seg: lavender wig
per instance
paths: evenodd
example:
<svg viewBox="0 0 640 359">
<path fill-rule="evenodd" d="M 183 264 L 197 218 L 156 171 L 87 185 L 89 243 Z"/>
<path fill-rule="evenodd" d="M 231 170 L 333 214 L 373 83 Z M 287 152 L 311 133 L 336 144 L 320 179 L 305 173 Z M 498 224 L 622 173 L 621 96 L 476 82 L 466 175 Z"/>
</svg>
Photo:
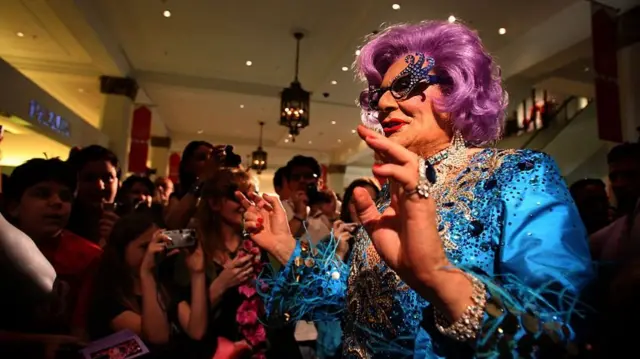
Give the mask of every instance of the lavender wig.
<svg viewBox="0 0 640 359">
<path fill-rule="evenodd" d="M 442 86 L 443 98 L 434 104 L 439 112 L 449 113 L 454 128 L 460 131 L 465 140 L 472 145 L 483 145 L 499 139 L 501 135 L 505 109 L 507 105 L 507 95 L 503 90 L 501 84 L 500 70 L 486 50 L 477 34 L 469 28 L 461 24 L 442 21 L 425 21 L 415 24 L 405 24 L 390 26 L 379 33 L 368 38 L 357 59 L 355 64 L 359 77 L 370 85 L 377 87 L 381 84 L 384 74 L 395 61 L 408 54 L 422 53 L 435 59 L 435 73 L 445 79 L 447 84 Z M 372 114 L 363 110 L 363 122 L 371 124 Z"/>
</svg>

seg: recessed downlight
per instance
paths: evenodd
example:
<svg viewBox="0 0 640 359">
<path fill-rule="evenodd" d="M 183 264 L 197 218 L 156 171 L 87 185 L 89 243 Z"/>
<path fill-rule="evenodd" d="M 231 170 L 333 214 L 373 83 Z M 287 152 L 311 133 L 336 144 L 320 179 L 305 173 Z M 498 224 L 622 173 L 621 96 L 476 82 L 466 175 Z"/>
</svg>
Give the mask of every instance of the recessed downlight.
<svg viewBox="0 0 640 359">
<path fill-rule="evenodd" d="M 197 131 L 198 134 L 202 134 L 204 131 L 200 129 L 200 130 Z"/>
<path fill-rule="evenodd" d="M 350 69 L 346 66 L 344 66 L 340 69 L 345 72 L 349 70 Z"/>
<path fill-rule="evenodd" d="M 166 10 L 163 12 L 163 16 L 167 18 L 171 17 L 172 13 L 170 12 L 172 11 Z"/>
<path fill-rule="evenodd" d="M 355 55 L 358 56 L 360 55 L 361 51 L 360 49 L 359 49 L 355 51 Z"/>
<path fill-rule="evenodd" d="M 393 4 L 392 7 L 393 10 L 399 10 L 401 8 L 400 4 Z"/>
<path fill-rule="evenodd" d="M 312 144 L 312 141 L 308 141 L 308 144 Z"/>
<path fill-rule="evenodd" d="M 285 143 L 288 143 L 289 141 L 288 137 L 287 139 L 284 140 Z"/>
<path fill-rule="evenodd" d="M 240 108 L 242 109 L 246 107 L 245 106 L 244 104 L 240 104 Z"/>
<path fill-rule="evenodd" d="M 499 34 L 502 35 L 506 34 L 506 29 L 504 28 L 500 28 L 498 31 Z"/>
<path fill-rule="evenodd" d="M 331 121 L 331 124 L 334 125 L 336 124 L 336 121 Z"/>
<path fill-rule="evenodd" d="M 337 85 L 337 81 L 334 80 L 332 81 L 331 82 L 332 85 Z"/>
<path fill-rule="evenodd" d="M 454 15 L 450 15 L 448 18 L 448 22 L 451 23 L 457 22 L 455 21 L 457 20 L 456 17 Z"/>
<path fill-rule="evenodd" d="M 350 131 L 353 133 L 351 134 L 355 134 L 356 132 L 356 130 L 354 129 Z"/>
<path fill-rule="evenodd" d="M 21 38 L 25 36 L 26 35 L 22 32 L 18 32 L 17 31 L 16 36 L 21 37 Z"/>
<path fill-rule="evenodd" d="M 245 62 L 246 66 L 252 66 L 253 62 L 252 64 L 252 61 L 249 60 Z"/>
</svg>

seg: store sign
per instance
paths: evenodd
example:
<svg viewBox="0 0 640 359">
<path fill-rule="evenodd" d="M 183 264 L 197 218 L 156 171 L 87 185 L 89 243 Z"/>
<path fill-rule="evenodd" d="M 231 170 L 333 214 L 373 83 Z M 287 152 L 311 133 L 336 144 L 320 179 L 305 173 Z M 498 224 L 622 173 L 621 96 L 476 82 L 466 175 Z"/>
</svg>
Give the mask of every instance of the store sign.
<svg viewBox="0 0 640 359">
<path fill-rule="evenodd" d="M 62 116 L 58 115 L 42 106 L 35 100 L 30 100 L 29 115 L 31 119 L 36 121 L 40 124 L 66 137 L 70 137 L 70 126 L 68 122 Z"/>
</svg>

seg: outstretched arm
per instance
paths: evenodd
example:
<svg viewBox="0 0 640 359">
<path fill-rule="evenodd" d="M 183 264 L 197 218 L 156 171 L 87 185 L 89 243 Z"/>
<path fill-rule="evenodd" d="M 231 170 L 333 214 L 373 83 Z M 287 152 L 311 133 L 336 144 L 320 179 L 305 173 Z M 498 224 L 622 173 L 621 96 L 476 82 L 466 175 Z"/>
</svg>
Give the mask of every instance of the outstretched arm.
<svg viewBox="0 0 640 359">
<path fill-rule="evenodd" d="M 301 320 L 318 320 L 329 321 L 337 319 L 337 315 L 344 307 L 344 299 L 346 291 L 347 266 L 336 255 L 337 243 L 334 239 L 315 247 L 306 239 L 295 240 L 287 223 L 287 216 L 278 198 L 266 195 L 262 197 L 252 194 L 247 198 L 239 192 L 236 194 L 247 211 L 245 215 L 245 228 L 251 235 L 252 239 L 285 266 L 278 271 L 268 265 L 258 281 L 258 290 L 265 300 L 268 313 L 272 322 L 285 322 Z"/>
</svg>

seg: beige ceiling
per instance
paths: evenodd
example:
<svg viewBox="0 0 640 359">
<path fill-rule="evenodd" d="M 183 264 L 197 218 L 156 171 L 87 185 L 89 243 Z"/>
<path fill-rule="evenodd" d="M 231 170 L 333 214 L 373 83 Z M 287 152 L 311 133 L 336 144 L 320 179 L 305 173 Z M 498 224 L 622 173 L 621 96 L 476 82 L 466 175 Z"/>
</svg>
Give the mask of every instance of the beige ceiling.
<svg viewBox="0 0 640 359">
<path fill-rule="evenodd" d="M 0 5 L 0 55 L 93 125 L 99 124 L 102 97 L 98 93 L 98 76 L 102 74 L 118 74 L 117 67 L 108 57 L 116 53 L 125 59 L 157 113 L 172 134 L 181 138 L 205 136 L 212 141 L 234 141 L 239 144 L 257 144 L 259 129 L 257 123 L 265 120 L 265 146 L 283 149 L 339 152 L 358 141 L 351 131 L 359 122 L 359 111 L 353 103 L 362 86 L 355 81 L 351 71 L 341 71 L 342 66 L 350 66 L 363 37 L 385 23 L 417 21 L 429 18 L 444 19 L 453 14 L 476 28 L 491 51 L 497 51 L 562 8 L 582 0 L 494 0 L 488 1 L 466 0 L 404 0 L 399 11 L 391 10 L 392 1 L 348 0 L 276 0 L 216 1 L 194 0 L 96 0 L 92 2 L 73 2 L 69 0 L 1 0 Z M 293 77 L 295 43 L 291 35 L 294 30 L 303 30 L 308 36 L 302 41 L 300 79 L 306 90 L 312 91 L 311 126 L 304 130 L 296 143 L 285 143 L 287 129 L 278 126 L 279 91 L 290 83 Z M 498 27 L 506 27 L 507 35 L 498 35 Z M 162 12 L 168 9 L 173 13 L 170 18 L 163 17 Z M 244 64 L 247 60 L 254 62 L 250 68 Z M 26 35 L 21 38 L 16 36 L 18 30 Z"/>
<path fill-rule="evenodd" d="M 86 24 L 80 20 L 80 13 L 65 0 L 1 0 L 0 5 L 0 56 L 65 105 L 94 126 L 98 126 L 103 98 L 99 92 L 98 79 L 101 74 L 109 74 L 117 72 L 106 54 L 101 50 L 97 40 Z"/>
</svg>

